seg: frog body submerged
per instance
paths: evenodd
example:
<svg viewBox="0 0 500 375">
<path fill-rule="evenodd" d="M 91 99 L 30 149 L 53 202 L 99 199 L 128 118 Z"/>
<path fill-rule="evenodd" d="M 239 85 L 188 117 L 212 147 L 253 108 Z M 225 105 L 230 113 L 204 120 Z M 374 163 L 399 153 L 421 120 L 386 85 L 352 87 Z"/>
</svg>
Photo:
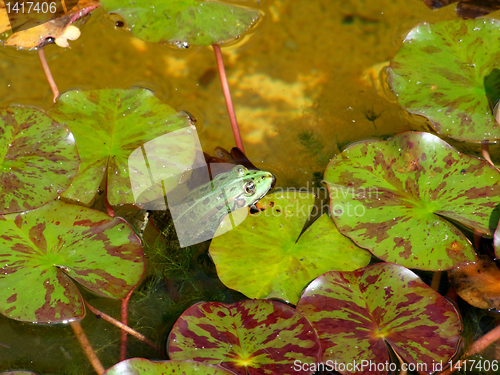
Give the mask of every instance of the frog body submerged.
<svg viewBox="0 0 500 375">
<path fill-rule="evenodd" d="M 197 243 L 212 238 L 222 219 L 229 213 L 239 208 L 252 206 L 260 200 L 273 186 L 275 179 L 270 172 L 259 170 L 249 170 L 241 165 L 237 165 L 231 171 L 219 174 L 211 181 L 194 189 L 184 196 L 181 203 L 177 205 L 168 204 L 175 224 L 176 231 L 182 246 Z"/>
</svg>

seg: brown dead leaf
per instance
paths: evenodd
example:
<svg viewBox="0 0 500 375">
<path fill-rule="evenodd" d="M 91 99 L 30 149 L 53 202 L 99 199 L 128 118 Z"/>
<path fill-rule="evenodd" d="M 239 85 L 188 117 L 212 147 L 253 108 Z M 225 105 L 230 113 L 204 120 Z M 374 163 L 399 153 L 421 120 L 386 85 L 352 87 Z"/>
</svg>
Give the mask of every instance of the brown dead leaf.
<svg viewBox="0 0 500 375">
<path fill-rule="evenodd" d="M 462 18 L 469 19 L 473 19 L 490 13 L 499 9 L 500 9 L 500 0 L 423 0 L 426 5 L 432 9 L 435 9 L 443 7 L 453 3 L 458 2 L 456 11 L 458 16 Z"/>
<path fill-rule="evenodd" d="M 80 0 L 76 6 L 62 16 L 34 27 L 13 33 L 6 41 L 5 45 L 28 49 L 37 47 L 46 44 L 46 38 L 52 38 L 56 39 L 62 36 L 67 27 L 77 20 L 90 12 L 100 6 L 100 0 Z"/>
<path fill-rule="evenodd" d="M 448 275 L 450 282 L 452 288 L 456 291 L 459 296 L 473 306 L 484 309 L 500 309 L 500 270 L 494 262 L 488 256 L 479 256 L 477 262 L 471 262 L 452 270 L 448 271 Z"/>
</svg>

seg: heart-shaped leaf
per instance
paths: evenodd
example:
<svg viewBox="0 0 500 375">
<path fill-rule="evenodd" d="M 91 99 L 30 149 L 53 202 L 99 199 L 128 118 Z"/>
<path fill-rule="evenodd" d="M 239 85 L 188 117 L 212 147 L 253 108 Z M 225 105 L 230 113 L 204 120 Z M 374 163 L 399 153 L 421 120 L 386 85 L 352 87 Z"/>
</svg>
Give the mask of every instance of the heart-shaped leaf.
<svg viewBox="0 0 500 375">
<path fill-rule="evenodd" d="M 445 21 L 434 24 L 421 24 L 408 33 L 400 50 L 392 61 L 388 72 L 391 86 L 398 99 L 398 103 L 408 111 L 428 118 L 438 133 L 455 139 L 478 142 L 484 140 L 500 139 L 500 130 L 492 113 L 494 104 L 500 99 L 500 70 L 496 68 L 500 55 L 500 21 L 489 19 L 479 19 L 468 21 Z"/>
<path fill-rule="evenodd" d="M 188 375 L 231 375 L 235 373 L 217 366 L 201 362 L 186 360 L 180 361 L 176 360 L 155 362 L 140 358 L 132 358 L 121 362 L 113 366 L 103 373 L 103 375 L 175 375 L 179 374 Z"/>
<path fill-rule="evenodd" d="M 460 337 L 460 319 L 452 304 L 419 279 L 413 272 L 399 265 L 384 263 L 378 263 L 353 272 L 329 272 L 319 277 L 308 286 L 296 308 L 307 317 L 319 334 L 323 351 L 323 361 L 348 365 L 358 364 L 357 370 L 344 372 L 339 366 L 338 370 L 344 373 L 369 374 L 387 374 L 388 371 L 373 371 L 380 364 L 390 362 L 386 344 L 390 345 L 395 352 L 407 363 L 421 366 L 425 364 L 427 370 L 420 373 L 432 373 L 434 364 L 441 361 L 446 362 L 455 354 Z M 371 370 L 368 366 L 373 363 Z"/>
<path fill-rule="evenodd" d="M 255 10 L 224 4 L 214 1 L 207 1 L 185 0 L 181 1 L 143 0 L 100 0 L 105 12 L 118 14 L 124 18 L 134 35 L 143 40 L 156 43 L 161 42 L 170 43 L 182 48 L 187 48 L 191 45 L 201 45 L 205 46 L 223 43 L 239 37 L 253 25 L 260 17 L 260 13 Z"/>
<path fill-rule="evenodd" d="M 0 213 L 9 213 L 30 210 L 48 203 L 69 187 L 73 178 L 77 173 L 80 161 L 76 148 L 73 136 L 64 125 L 58 124 L 38 109 L 17 107 L 12 107 L 0 110 Z"/>
<path fill-rule="evenodd" d="M 436 136 L 426 133 L 406 132 L 386 141 L 366 141 L 353 145 L 332 159 L 327 168 L 324 177 L 330 193 L 332 216 L 340 232 L 348 236 L 360 246 L 366 248 L 383 260 L 400 264 L 408 267 L 429 270 L 442 270 L 451 268 L 465 261 L 476 259 L 474 251 L 466 237 L 453 225 L 446 218 L 491 235 L 490 221 L 500 200 L 500 174 L 485 161 L 460 153 Z"/>
<path fill-rule="evenodd" d="M 96 293 L 110 298 L 122 298 L 139 282 L 144 270 L 143 254 L 140 242 L 128 225 L 120 219 L 114 219 L 99 211 L 84 207 L 68 204 L 57 200 L 35 210 L 17 214 L 0 215 L 0 297 L 0 312 L 10 318 L 18 320 L 43 323 L 60 322 L 82 318 L 85 312 L 81 296 L 73 280 Z"/>
<path fill-rule="evenodd" d="M 177 181 L 173 177 L 179 175 L 192 166 L 195 155 L 195 141 L 187 114 L 176 111 L 156 98 L 150 91 L 143 89 L 124 90 L 114 89 L 91 91 L 73 91 L 62 94 L 55 106 L 47 113 L 58 121 L 67 125 L 74 135 L 82 163 L 79 171 L 71 188 L 62 195 L 67 198 L 90 204 L 107 169 L 108 200 L 111 205 L 135 203 L 138 196 L 146 187 L 156 186 L 157 190 L 152 199 L 162 196 L 175 187 Z M 166 184 L 161 185 L 162 179 Z"/>
<path fill-rule="evenodd" d="M 168 353 L 171 359 L 191 359 L 219 365 L 241 375 L 254 374 L 312 374 L 313 371 L 297 371 L 293 366 L 295 360 L 304 363 L 318 363 L 321 350 L 316 332 L 302 315 L 294 309 L 280 302 L 265 300 L 246 300 L 229 305 L 217 302 L 199 303 L 188 308 L 175 323 L 169 337 Z"/>
<path fill-rule="evenodd" d="M 216 266 L 219 278 L 228 287 L 239 291 L 252 298 L 278 298 L 296 304 L 304 287 L 316 277 L 330 270 L 348 271 L 367 266 L 371 257 L 368 252 L 356 246 L 352 241 L 340 234 L 327 214 L 323 215 L 302 234 L 301 233 L 312 209 L 319 209 L 314 204 L 315 199 L 314 194 L 300 191 L 276 192 L 263 198 L 258 205 L 269 207 L 255 215 L 249 215 L 243 223 L 221 236 L 213 238 L 209 251 Z"/>
</svg>

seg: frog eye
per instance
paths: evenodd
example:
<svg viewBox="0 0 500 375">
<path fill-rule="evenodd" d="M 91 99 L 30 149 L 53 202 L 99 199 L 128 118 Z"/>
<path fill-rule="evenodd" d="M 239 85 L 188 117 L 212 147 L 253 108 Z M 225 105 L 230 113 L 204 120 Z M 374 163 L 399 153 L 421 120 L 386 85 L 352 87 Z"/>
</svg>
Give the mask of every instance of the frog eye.
<svg viewBox="0 0 500 375">
<path fill-rule="evenodd" d="M 256 187 L 254 182 L 252 181 L 248 181 L 244 186 L 244 190 L 246 194 L 254 194 L 256 190 Z"/>
</svg>

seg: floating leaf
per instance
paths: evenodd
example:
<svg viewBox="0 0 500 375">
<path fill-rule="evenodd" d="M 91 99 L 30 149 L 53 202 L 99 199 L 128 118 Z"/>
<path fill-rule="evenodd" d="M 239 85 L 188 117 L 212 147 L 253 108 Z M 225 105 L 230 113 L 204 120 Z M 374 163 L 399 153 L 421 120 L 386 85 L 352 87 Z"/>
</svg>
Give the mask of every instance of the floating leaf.
<svg viewBox="0 0 500 375">
<path fill-rule="evenodd" d="M 199 303 L 188 308 L 175 323 L 169 337 L 168 353 L 171 359 L 191 359 L 219 365 L 241 375 L 252 374 L 312 374 L 313 371 L 297 371 L 293 366 L 295 360 L 304 363 L 313 363 L 318 362 L 321 350 L 316 333 L 306 319 L 294 309 L 280 302 L 265 300 L 246 300 L 229 305 L 217 302 Z"/>
<path fill-rule="evenodd" d="M 103 375 L 182 375 L 190 375 L 194 374 L 201 375 L 230 375 L 235 373 L 217 366 L 201 362 L 186 360 L 181 361 L 173 360 L 169 361 L 153 362 L 146 359 L 138 358 L 134 358 L 125 360 L 115 365 L 103 373 Z"/>
<path fill-rule="evenodd" d="M 392 61 L 388 72 L 391 86 L 398 99 L 398 103 L 408 111 L 428 118 L 434 128 L 439 134 L 460 140 L 477 142 L 500 138 L 500 130 L 493 115 L 493 106 L 500 97 L 500 70 L 496 68 L 500 55 L 500 21 L 489 19 L 480 19 L 472 21 L 445 21 L 434 24 L 423 24 L 416 27 L 408 33 L 400 50 Z"/>
<path fill-rule="evenodd" d="M 98 0 L 80 0 L 77 5 L 73 7 L 66 13 L 59 17 L 26 30 L 22 30 L 14 33 L 6 40 L 5 45 L 28 49 L 37 47 L 46 44 L 48 38 L 52 38 L 57 41 L 61 36 L 64 40 L 63 34 L 73 22 L 86 15 L 101 5 Z M 0 18 L 0 29 L 6 30 L 10 29 L 10 24 L 6 25 L 2 23 L 2 18 Z M 67 5 L 73 5 L 68 3 Z"/>
<path fill-rule="evenodd" d="M 448 5 L 454 3 L 458 2 L 456 11 L 458 16 L 464 18 L 474 18 L 489 14 L 490 13 L 499 9 L 500 9 L 500 0 L 432 0 L 423 0 L 424 2 L 429 8 L 434 9 L 440 8 Z"/>
<path fill-rule="evenodd" d="M 484 309 L 500 309 L 500 269 L 496 266 L 495 262 L 485 255 L 481 255 L 477 261 L 463 264 L 458 267 L 448 271 L 449 278 L 451 287 L 460 297 L 473 306 Z"/>
<path fill-rule="evenodd" d="M 378 257 L 386 261 L 398 263 L 408 267 L 429 270 L 442 270 L 451 268 L 465 261 L 475 261 L 475 253 L 467 238 L 453 225 L 446 218 L 491 235 L 489 225 L 496 206 L 500 203 L 500 174 L 485 161 L 460 153 L 436 136 L 426 133 L 406 132 L 386 141 L 366 141 L 353 145 L 332 159 L 327 168 L 324 177 L 330 193 L 332 216 L 340 232 L 350 237 L 356 244 L 369 250 Z"/>
<path fill-rule="evenodd" d="M 143 254 L 140 242 L 128 225 L 119 219 L 113 219 L 102 212 L 88 208 L 69 204 L 57 200 L 35 210 L 17 214 L 0 215 L 0 312 L 10 318 L 25 321 L 43 323 L 60 322 L 82 318 L 85 312 L 82 299 L 73 280 L 96 293 L 110 298 L 123 298 L 139 282 L 144 270 Z"/>
<path fill-rule="evenodd" d="M 352 241 L 340 234 L 333 223 L 327 215 L 323 215 L 301 235 L 302 230 L 312 209 L 319 209 L 314 204 L 314 194 L 297 191 L 269 194 L 258 203 L 269 208 L 257 214 L 249 215 L 243 223 L 221 236 L 213 238 L 209 251 L 217 269 L 218 276 L 226 286 L 239 291 L 252 298 L 278 298 L 296 304 L 304 287 L 316 277 L 330 270 L 349 271 L 366 266 L 371 258 L 369 253 L 353 244 Z"/>
<path fill-rule="evenodd" d="M 308 286 L 296 308 L 306 316 L 318 332 L 323 350 L 323 362 L 341 363 L 345 366 L 365 363 L 366 367 L 359 367 L 353 371 L 337 370 L 343 373 L 370 374 L 387 374 L 387 370 L 383 371 L 369 371 L 370 362 L 377 366 L 390 362 L 386 344 L 390 345 L 395 352 L 407 363 L 421 366 L 425 364 L 428 370 L 420 373 L 432 373 L 433 363 L 442 361 L 447 362 L 454 354 L 460 339 L 460 319 L 452 304 L 419 279 L 413 272 L 401 266 L 385 263 L 378 263 L 353 272 L 329 272 L 319 277 Z"/>
<path fill-rule="evenodd" d="M 138 196 L 148 186 L 155 185 L 158 191 L 152 194 L 154 199 L 165 194 L 175 187 L 176 180 L 166 178 L 178 176 L 193 165 L 195 154 L 195 142 L 187 115 L 176 111 L 156 98 L 150 91 L 143 89 L 124 90 L 114 89 L 112 90 L 80 91 L 71 91 L 61 95 L 53 109 L 49 110 L 48 114 L 60 122 L 66 124 L 74 134 L 82 164 L 71 188 L 62 195 L 67 198 L 80 201 L 85 204 L 90 204 L 106 171 L 107 177 L 108 200 L 111 205 L 135 203 Z M 129 163 L 130 159 L 135 159 L 134 167 Z M 130 169 L 135 173 L 130 176 Z M 165 186 L 160 184 L 165 179 Z M 130 181 L 135 182 L 133 187 Z"/>
<path fill-rule="evenodd" d="M 257 22 L 261 15 L 258 11 L 211 1 L 204 1 L 186 0 L 182 1 L 140 0 L 101 0 L 102 6 L 107 13 L 115 13 L 123 17 L 134 35 L 143 40 L 156 43 L 165 42 L 186 48 L 192 45 L 205 45 L 220 44 L 239 37 L 253 25 Z"/>
<path fill-rule="evenodd" d="M 12 107 L 0 110 L 0 213 L 9 213 L 30 210 L 48 203 L 69 187 L 73 178 L 77 173 L 80 161 L 75 145 L 73 136 L 64 125 L 58 124 L 38 109 L 17 107 Z"/>
</svg>

